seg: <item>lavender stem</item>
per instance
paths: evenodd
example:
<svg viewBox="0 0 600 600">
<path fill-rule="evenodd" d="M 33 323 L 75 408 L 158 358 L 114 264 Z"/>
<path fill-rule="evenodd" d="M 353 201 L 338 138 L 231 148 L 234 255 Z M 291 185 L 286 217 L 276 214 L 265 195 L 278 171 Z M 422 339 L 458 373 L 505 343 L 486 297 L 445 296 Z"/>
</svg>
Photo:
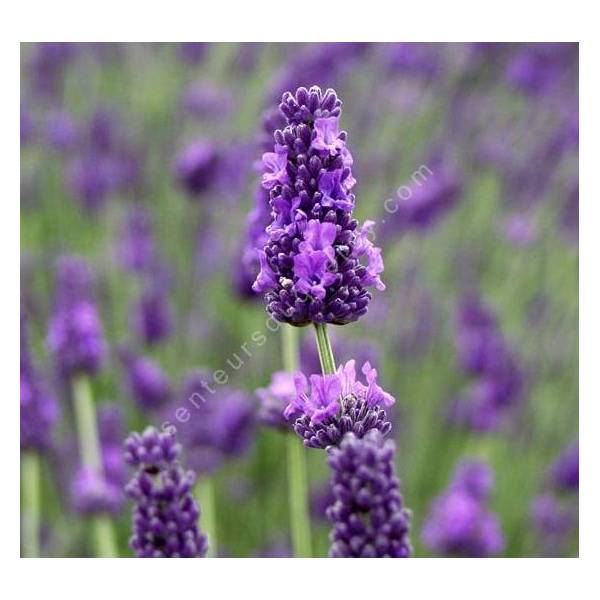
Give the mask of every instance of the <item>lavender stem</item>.
<svg viewBox="0 0 600 600">
<path fill-rule="evenodd" d="M 215 503 L 215 494 L 214 481 L 207 477 L 196 483 L 195 490 L 195 497 L 201 510 L 200 518 L 202 525 L 202 529 L 205 533 L 208 541 L 208 545 L 207 558 L 215 558 L 217 555 L 218 539 L 217 534 L 217 523 Z"/>
<path fill-rule="evenodd" d="M 322 323 L 314 323 L 315 327 L 318 351 L 321 367 L 323 374 L 334 374 L 336 371 L 335 360 L 333 354 L 331 345 L 327 331 L 326 324 Z"/>
<path fill-rule="evenodd" d="M 287 460 L 289 496 L 289 504 L 293 550 L 296 557 L 312 557 L 312 552 L 311 534 L 308 501 L 308 488 L 305 449 L 295 434 L 292 432 L 287 434 Z M 285 370 L 292 373 L 298 371 L 298 332 L 296 328 L 288 325 L 283 325 L 282 330 L 283 360 Z"/>
<path fill-rule="evenodd" d="M 23 489 L 24 520 L 23 525 L 23 548 L 24 556 L 30 558 L 39 557 L 40 552 L 39 545 L 40 501 L 40 458 L 38 454 L 34 452 L 25 452 L 22 459 Z"/>
<path fill-rule="evenodd" d="M 96 412 L 89 380 L 85 375 L 80 375 L 73 378 L 73 400 L 79 447 L 81 459 L 83 466 L 92 469 L 102 476 L 103 470 L 100 445 L 96 420 Z M 106 515 L 92 516 L 92 523 L 96 547 L 97 556 L 107 558 L 118 556 L 113 525 Z"/>
</svg>

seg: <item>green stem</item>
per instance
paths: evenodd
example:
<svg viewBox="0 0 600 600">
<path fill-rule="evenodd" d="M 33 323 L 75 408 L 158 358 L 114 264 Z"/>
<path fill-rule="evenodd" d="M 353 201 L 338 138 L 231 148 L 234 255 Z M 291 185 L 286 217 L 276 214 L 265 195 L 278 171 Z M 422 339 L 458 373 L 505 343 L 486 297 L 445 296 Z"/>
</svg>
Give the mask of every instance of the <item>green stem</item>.
<svg viewBox="0 0 600 600">
<path fill-rule="evenodd" d="M 288 433 L 287 438 L 287 459 L 289 504 L 291 527 L 291 534 L 294 553 L 295 557 L 312 557 L 312 547 L 308 500 L 308 490 L 305 448 L 294 433 Z M 283 361 L 285 370 L 292 373 L 297 371 L 299 362 L 298 357 L 298 330 L 294 327 L 285 324 L 282 329 Z"/>
<path fill-rule="evenodd" d="M 73 378 L 73 397 L 74 409 L 80 455 L 83 466 L 90 469 L 103 476 L 103 470 L 101 450 L 97 425 L 96 411 L 89 379 L 83 375 Z M 107 515 L 97 515 L 92 518 L 92 525 L 97 556 L 105 558 L 118 556 L 115 533 L 112 523 Z"/>
<path fill-rule="evenodd" d="M 116 547 L 113 524 L 108 515 L 103 514 L 99 515 L 95 515 L 92 519 L 92 524 L 97 556 L 101 558 L 113 558 L 118 557 L 118 551 Z"/>
<path fill-rule="evenodd" d="M 24 515 L 23 528 L 23 548 L 24 556 L 32 558 L 39 557 L 40 552 L 39 547 L 40 503 L 40 458 L 38 454 L 34 452 L 27 452 L 23 454 L 22 463 L 22 478 Z"/>
<path fill-rule="evenodd" d="M 205 478 L 198 482 L 195 487 L 195 496 L 199 504 L 201 513 L 200 520 L 202 525 L 201 529 L 206 534 L 208 541 L 208 549 L 207 556 L 212 558 L 217 556 L 218 545 L 217 528 L 217 521 L 215 503 L 215 492 L 213 479 Z"/>
<path fill-rule="evenodd" d="M 336 372 L 335 362 L 331 345 L 325 323 L 315 323 L 315 327 L 318 350 L 320 362 L 323 374 L 332 374 Z"/>
</svg>

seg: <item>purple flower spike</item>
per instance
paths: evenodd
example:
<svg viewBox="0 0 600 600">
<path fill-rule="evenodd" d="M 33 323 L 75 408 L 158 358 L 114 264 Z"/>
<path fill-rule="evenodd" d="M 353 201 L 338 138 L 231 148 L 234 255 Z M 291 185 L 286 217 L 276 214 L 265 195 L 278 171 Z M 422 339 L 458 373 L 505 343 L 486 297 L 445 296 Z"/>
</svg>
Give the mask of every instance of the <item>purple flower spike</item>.
<svg viewBox="0 0 600 600">
<path fill-rule="evenodd" d="M 199 508 L 192 494 L 195 477 L 193 471 L 185 471 L 179 463 L 180 446 L 176 442 L 174 436 L 159 432 L 153 428 L 147 428 L 142 435 L 134 433 L 125 441 L 125 456 L 128 463 L 137 469 L 133 478 L 127 486 L 126 491 L 129 496 L 136 504 L 133 516 L 133 534 L 130 540 L 130 546 L 139 558 L 196 558 L 203 557 L 207 550 L 207 538 L 198 529 Z"/>
<path fill-rule="evenodd" d="M 390 432 L 391 426 L 383 407 L 391 406 L 395 401 L 391 395 L 385 392 L 376 383 L 377 371 L 371 368 L 368 362 L 363 366 L 363 372 L 367 378 L 367 385 L 357 380 L 355 370 L 355 361 L 351 360 L 339 367 L 337 373 L 330 375 L 310 375 L 310 393 L 306 378 L 302 373 L 295 374 L 296 395 L 284 410 L 284 417 L 289 420 L 295 417 L 294 429 L 303 439 L 305 446 L 313 448 L 326 448 L 333 445 L 339 445 L 345 433 L 352 431 L 358 437 L 363 437 L 370 429 L 378 429 L 384 436 Z"/>
<path fill-rule="evenodd" d="M 338 130 L 342 104 L 332 89 L 324 91 L 315 86 L 309 89 L 301 87 L 294 94 L 286 91 L 279 108 L 288 125 L 274 132 L 274 151 L 263 154 L 263 186 L 269 193 L 271 220 L 266 229 L 267 238 L 259 254 L 261 269 L 253 288 L 256 293 L 264 293 L 268 312 L 277 320 L 299 326 L 316 323 L 346 324 L 355 321 L 366 313 L 371 296 L 366 287 L 384 288 L 379 276 L 383 269 L 381 253 L 366 236 L 371 224 L 361 230 L 352 215 L 355 198 L 351 191 L 356 182 L 351 171 L 353 160 L 347 146 L 347 134 Z"/>
<path fill-rule="evenodd" d="M 495 515 L 487 509 L 486 504 L 491 489 L 492 473 L 485 464 L 473 460 L 459 464 L 448 490 L 437 498 L 432 504 L 429 515 L 422 532 L 422 539 L 427 546 L 443 555 L 470 557 L 487 557 L 498 553 L 504 548 L 504 541 L 500 525 Z"/>
<path fill-rule="evenodd" d="M 62 375 L 69 376 L 78 373 L 95 374 L 101 366 L 105 356 L 106 348 L 100 317 L 92 297 L 92 277 L 90 268 L 85 261 L 76 257 L 64 257 L 58 260 L 57 279 L 56 306 L 50 321 L 47 343 Z"/>
<path fill-rule="evenodd" d="M 207 142 L 199 141 L 191 144 L 186 147 L 177 158 L 174 168 L 174 172 L 175 178 L 180 187 L 191 197 L 195 197 L 200 195 L 209 189 L 216 180 L 218 160 L 218 155 L 216 150 L 213 145 Z"/>
<path fill-rule="evenodd" d="M 329 555 L 333 558 L 409 558 L 412 551 L 408 535 L 409 531 L 410 512 L 404 508 L 398 479 L 394 467 L 395 445 L 391 440 L 385 441 L 380 431 L 372 430 L 361 439 L 350 433 L 346 434 L 339 448 L 330 448 L 328 462 L 332 472 L 331 485 L 333 501 L 327 509 L 327 516 L 332 524 Z"/>
<path fill-rule="evenodd" d="M 49 393 L 36 368 L 30 355 L 25 315 L 21 312 L 20 393 L 20 445 L 23 450 L 34 450 L 38 452 L 45 452 L 52 446 L 52 430 L 59 416 L 58 405 L 54 397 Z"/>
<path fill-rule="evenodd" d="M 124 350 L 121 357 L 124 366 L 127 386 L 131 395 L 140 408 L 144 410 L 158 410 L 165 406 L 169 401 L 171 397 L 171 388 L 167 377 L 156 363 L 149 358 L 136 356 Z"/>
<path fill-rule="evenodd" d="M 560 491 L 573 492 L 578 492 L 579 488 L 579 449 L 578 442 L 574 442 L 563 451 L 554 464 L 552 468 L 552 482 L 556 489 Z"/>
</svg>

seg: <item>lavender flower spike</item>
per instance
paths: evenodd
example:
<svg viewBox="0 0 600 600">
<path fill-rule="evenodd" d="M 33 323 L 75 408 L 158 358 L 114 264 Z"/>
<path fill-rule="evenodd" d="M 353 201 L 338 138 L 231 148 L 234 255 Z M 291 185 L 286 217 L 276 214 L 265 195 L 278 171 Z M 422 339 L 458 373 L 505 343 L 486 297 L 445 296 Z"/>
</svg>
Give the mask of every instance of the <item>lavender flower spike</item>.
<svg viewBox="0 0 600 600">
<path fill-rule="evenodd" d="M 326 448 L 333 445 L 339 445 L 345 433 L 352 432 L 360 439 L 371 429 L 378 429 L 382 435 L 387 435 L 392 428 L 384 409 L 394 404 L 395 399 L 377 384 L 377 372 L 367 361 L 361 369 L 366 378 L 366 385 L 356 379 L 355 361 L 351 360 L 339 368 L 334 375 L 310 375 L 310 390 L 305 376 L 301 373 L 295 375 L 296 396 L 284 411 L 284 417 L 288 419 L 295 418 L 294 429 L 299 436 L 303 438 L 304 445 L 311 448 Z"/>
<path fill-rule="evenodd" d="M 504 548 L 504 540 L 499 521 L 486 505 L 492 489 L 493 481 L 493 473 L 486 464 L 475 460 L 462 461 L 456 469 L 449 489 L 434 500 L 428 517 L 423 528 L 422 535 L 423 542 L 432 549 L 446 556 L 485 557 L 499 553 Z"/>
<path fill-rule="evenodd" d="M 379 277 L 384 268 L 380 250 L 368 238 L 374 222 L 367 221 L 361 228 L 352 215 L 355 199 L 351 191 L 356 182 L 351 171 L 353 159 L 346 145 L 347 134 L 339 129 L 341 102 L 333 90 L 322 91 L 314 85 L 310 90 L 300 87 L 295 94 L 285 93 L 279 108 L 288 123 L 283 130 L 276 129 L 274 151 L 263 154 L 263 187 L 269 190 L 272 222 L 267 227 L 268 240 L 263 250 L 259 250 L 260 271 L 252 288 L 258 293 L 264 293 L 268 312 L 277 320 L 299 326 L 316 323 L 346 324 L 355 321 L 366 313 L 371 296 L 366 287 L 373 286 L 380 290 L 386 288 Z"/>
<path fill-rule="evenodd" d="M 92 275 L 89 266 L 84 260 L 77 257 L 68 256 L 59 259 L 57 270 L 57 297 L 55 309 L 51 318 L 47 342 L 62 375 L 67 376 L 84 373 L 92 375 L 99 371 L 105 356 L 106 348 L 101 321 L 92 293 Z"/>
<path fill-rule="evenodd" d="M 137 468 L 137 472 L 126 488 L 127 493 L 136 503 L 133 518 L 133 534 L 129 545 L 139 558 L 192 558 L 203 557 L 207 550 L 207 539 L 198 529 L 199 509 L 191 493 L 196 478 L 192 471 L 185 471 L 178 461 L 181 448 L 173 435 L 158 432 L 155 428 L 148 428 L 141 434 L 133 433 L 125 442 L 125 456 L 128 463 Z"/>
<path fill-rule="evenodd" d="M 408 536 L 410 513 L 403 505 L 399 481 L 394 472 L 395 445 L 391 440 L 385 441 L 383 436 L 378 430 L 371 430 L 361 440 L 352 433 L 346 434 L 339 448 L 330 448 L 328 461 L 332 471 L 331 485 L 334 501 L 327 510 L 327 515 L 333 526 L 330 535 L 331 544 L 329 554 L 333 558 L 376 558 L 381 557 L 408 558 L 412 551 Z"/>
</svg>

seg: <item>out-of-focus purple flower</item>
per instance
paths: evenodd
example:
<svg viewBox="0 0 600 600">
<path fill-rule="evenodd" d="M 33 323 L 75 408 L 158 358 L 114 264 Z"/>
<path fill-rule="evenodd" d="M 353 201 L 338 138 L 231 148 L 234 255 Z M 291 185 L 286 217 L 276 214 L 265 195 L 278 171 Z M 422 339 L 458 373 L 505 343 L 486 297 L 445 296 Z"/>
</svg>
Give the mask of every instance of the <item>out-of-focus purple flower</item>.
<svg viewBox="0 0 600 600">
<path fill-rule="evenodd" d="M 54 397 L 46 387 L 35 367 L 30 353 L 25 314 L 21 312 L 20 322 L 21 334 L 20 363 L 20 444 L 22 450 L 33 450 L 37 452 L 46 452 L 52 444 L 52 436 L 53 428 L 59 416 L 58 405 Z"/>
<path fill-rule="evenodd" d="M 210 47 L 209 43 L 201 42 L 181 42 L 179 46 L 180 53 L 183 59 L 192 64 L 197 65 L 203 61 Z"/>
<path fill-rule="evenodd" d="M 499 553 L 504 548 L 504 541 L 500 525 L 495 515 L 485 506 L 491 489 L 492 474 L 484 471 L 490 468 L 481 462 L 478 466 L 473 460 L 467 466 L 463 463 L 458 466 L 448 490 L 432 502 L 429 514 L 422 531 L 422 541 L 431 549 L 441 554 L 449 556 L 486 557 Z"/>
<path fill-rule="evenodd" d="M 289 430 L 290 426 L 287 419 L 284 416 L 284 411 L 287 406 L 292 403 L 296 395 L 296 391 L 293 374 L 282 371 L 272 374 L 270 385 L 266 388 L 261 388 L 256 390 L 256 394 L 260 401 L 258 417 L 262 424 L 272 427 L 284 430 Z"/>
<path fill-rule="evenodd" d="M 567 446 L 557 459 L 552 468 L 552 482 L 556 489 L 560 491 L 571 492 L 578 492 L 579 488 L 579 446 L 577 441 Z"/>
<path fill-rule="evenodd" d="M 87 516 L 100 513 L 109 513 L 116 516 L 121 510 L 125 499 L 123 489 L 127 479 L 127 474 L 122 449 L 122 443 L 124 431 L 122 411 L 115 405 L 104 404 L 97 410 L 99 437 L 102 460 L 101 472 L 87 466 L 80 466 L 76 471 L 71 484 L 71 500 L 74 510 L 79 513 Z"/>
<path fill-rule="evenodd" d="M 192 493 L 195 477 L 193 472 L 184 470 L 178 460 L 181 449 L 173 435 L 162 433 L 152 428 L 147 428 L 142 435 L 134 433 L 125 442 L 125 456 L 128 463 L 138 470 L 127 486 L 126 491 L 128 495 L 136 504 L 133 516 L 133 532 L 129 545 L 139 558 L 195 558 L 205 556 L 207 548 L 207 540 L 198 527 L 200 512 Z"/>
<path fill-rule="evenodd" d="M 117 150 L 122 143 L 121 133 L 122 129 L 117 114 L 111 109 L 104 107 L 99 107 L 92 115 L 88 123 L 88 143 L 93 151 L 104 155 L 109 154 Z"/>
<path fill-rule="evenodd" d="M 92 277 L 90 267 L 84 260 L 77 257 L 61 257 L 57 265 L 56 303 L 50 322 L 47 343 L 59 370 L 63 376 L 70 376 L 80 373 L 96 374 L 105 358 L 106 348 L 101 321 L 92 294 Z"/>
<path fill-rule="evenodd" d="M 27 107 L 22 105 L 20 109 L 20 139 L 21 147 L 28 145 L 34 139 L 35 133 L 35 128 L 33 120 L 29 111 Z"/>
<path fill-rule="evenodd" d="M 456 204 L 460 198 L 462 191 L 462 180 L 456 169 L 440 161 L 433 161 L 430 166 L 425 165 L 418 170 L 419 175 L 413 174 L 411 181 L 399 188 L 397 197 L 392 201 L 387 201 L 386 207 L 385 222 L 381 228 L 381 234 L 388 238 L 398 236 L 407 231 L 427 232 L 445 216 Z"/>
<path fill-rule="evenodd" d="M 140 205 L 136 205 L 129 210 L 126 216 L 118 243 L 118 258 L 121 266 L 127 271 L 140 273 L 148 271 L 155 263 L 157 256 L 157 251 L 154 236 L 152 218 L 148 211 Z"/>
<path fill-rule="evenodd" d="M 111 166 L 104 157 L 94 154 L 87 154 L 75 158 L 67 164 L 66 177 L 66 182 L 72 193 L 86 211 L 91 212 L 96 212 L 104 205 L 111 190 Z"/>
<path fill-rule="evenodd" d="M 402 74 L 429 78 L 434 76 L 439 73 L 442 67 L 442 57 L 439 44 L 415 43 L 395 43 L 384 45 L 386 55 L 385 60 L 389 69 Z"/>
<path fill-rule="evenodd" d="M 269 240 L 259 255 L 261 269 L 253 288 L 257 292 L 264 293 L 268 312 L 277 320 L 295 325 L 303 325 L 311 322 L 320 323 L 346 324 L 355 321 L 366 313 L 371 296 L 366 287 L 373 286 L 380 290 L 385 287 L 380 278 L 383 267 L 380 250 L 374 246 L 369 237 L 373 222 L 368 221 L 360 228 L 352 216 L 355 196 L 350 192 L 356 182 L 351 173 L 352 158 L 346 146 L 347 134 L 339 131 L 337 122 L 341 114 L 341 102 L 333 90 L 322 91 L 316 86 L 309 90 L 303 88 L 284 94 L 279 108 L 288 125 L 282 130 L 276 130 L 274 152 L 264 154 L 263 186 L 269 190 L 273 221 L 267 228 Z"/>
<path fill-rule="evenodd" d="M 577 181 L 571 188 L 567 194 L 565 203 L 559 217 L 559 225 L 567 240 L 572 243 L 577 244 L 579 235 L 579 185 Z"/>
<path fill-rule="evenodd" d="M 303 440 L 305 446 L 313 448 L 326 448 L 340 443 L 345 433 L 351 431 L 358 437 L 362 437 L 371 429 L 377 429 L 385 436 L 391 429 L 391 424 L 388 420 L 384 408 L 392 405 L 396 400 L 377 384 L 377 372 L 368 362 L 363 365 L 362 371 L 366 379 L 366 385 L 356 378 L 355 361 L 351 360 L 340 366 L 334 375 L 310 375 L 310 390 L 306 377 L 300 372 L 295 374 L 296 395 L 284 411 L 284 418 L 289 419 L 295 418 L 294 429 Z"/>
<path fill-rule="evenodd" d="M 520 51 L 512 58 L 507 67 L 506 74 L 507 79 L 513 86 L 530 95 L 544 94 L 561 87 L 577 81 L 578 44 L 572 43 L 532 43 L 524 45 Z"/>
<path fill-rule="evenodd" d="M 115 514 L 119 512 L 122 506 L 123 500 L 122 489 L 109 481 L 103 475 L 98 473 L 93 469 L 86 467 L 81 467 L 76 473 L 71 486 L 71 497 L 74 509 L 79 513 L 85 515 L 89 515 L 101 513 L 110 513 Z"/>
<path fill-rule="evenodd" d="M 570 507 L 560 503 L 552 494 L 547 493 L 536 496 L 532 503 L 530 512 L 537 538 L 538 545 L 544 556 L 561 556 L 569 536 L 575 528 L 577 523 L 577 513 Z"/>
<path fill-rule="evenodd" d="M 122 442 L 124 435 L 124 423 L 122 410 L 116 404 L 104 404 L 98 408 L 98 427 L 101 446 L 103 470 L 106 479 L 120 489 L 122 489 L 127 477 L 126 469 L 122 452 Z"/>
<path fill-rule="evenodd" d="M 501 232 L 507 241 L 516 247 L 526 247 L 531 245 L 535 240 L 537 236 L 537 230 L 536 223 L 531 215 L 521 214 L 514 214 L 507 217 L 503 224 Z"/>
<path fill-rule="evenodd" d="M 234 288 L 241 298 L 258 298 L 259 294 L 254 291 L 252 286 L 260 271 L 259 253 L 269 241 L 266 229 L 272 220 L 269 191 L 259 183 L 254 193 L 254 207 L 248 215 L 246 222 L 246 234 L 239 257 L 235 256 L 234 271 Z M 258 145 L 261 152 L 268 152 L 272 147 L 272 139 L 273 131 L 283 126 L 284 120 L 278 110 L 270 108 L 263 113 L 261 121 L 261 130 L 258 140 Z M 257 167 L 262 174 L 262 162 Z"/>
<path fill-rule="evenodd" d="M 270 88 L 269 100 L 279 98 L 286 90 L 294 90 L 308 82 L 324 87 L 334 84 L 336 80 L 340 80 L 351 71 L 353 63 L 367 52 L 370 44 L 357 42 L 345 43 L 336 42 L 334 43 L 311 43 L 290 53 L 289 58 L 274 75 Z"/>
<path fill-rule="evenodd" d="M 327 516 L 331 523 L 329 556 L 335 558 L 376 558 L 380 557 L 407 558 L 413 553 L 408 536 L 409 530 L 410 512 L 404 507 L 400 489 L 400 484 L 394 469 L 395 445 L 393 441 L 384 439 L 380 431 L 370 430 L 362 439 L 350 432 L 345 435 L 339 447 L 330 447 L 328 461 L 331 471 L 331 488 L 334 500 L 327 510 Z"/>
<path fill-rule="evenodd" d="M 72 151 L 78 142 L 78 130 L 75 122 L 71 115 L 63 111 L 50 115 L 46 123 L 46 137 L 49 143 L 53 148 L 62 153 L 66 153 Z"/>
<path fill-rule="evenodd" d="M 147 345 L 153 345 L 165 340 L 170 336 L 173 326 L 173 318 L 171 306 L 164 290 L 160 289 L 156 286 L 151 286 L 151 288 L 144 292 L 131 311 L 131 317 L 134 331 L 141 340 Z"/>
<path fill-rule="evenodd" d="M 52 97 L 57 96 L 60 91 L 62 85 L 65 68 L 68 64 L 76 52 L 77 44 L 73 43 L 51 42 L 34 43 L 31 53 L 28 74 L 32 78 L 33 91 L 41 96 L 48 97 Z"/>
<path fill-rule="evenodd" d="M 494 478 L 493 473 L 488 465 L 478 460 L 470 459 L 465 459 L 459 463 L 455 470 L 454 476 L 450 486 L 453 489 L 464 490 L 471 496 L 476 499 L 482 501 L 488 501 L 494 485 Z"/>
<path fill-rule="evenodd" d="M 241 456 L 247 451 L 251 444 L 254 433 L 254 429 L 256 422 L 256 410 L 253 403 L 245 392 L 231 389 L 226 392 L 221 400 L 216 400 L 221 403 L 215 416 L 214 427 L 214 434 L 219 448 L 225 456 L 230 457 Z"/>
<path fill-rule="evenodd" d="M 125 350 L 120 353 L 124 369 L 126 384 L 130 394 L 140 408 L 144 410 L 159 410 L 165 407 L 171 398 L 171 387 L 167 377 L 158 364 L 148 357 L 138 356 Z"/>
<path fill-rule="evenodd" d="M 524 391 L 524 376 L 515 355 L 500 331 L 493 313 L 476 296 L 464 298 L 458 310 L 458 323 L 457 344 L 460 360 L 465 372 L 475 377 L 465 392 L 454 401 L 450 409 L 449 419 L 459 424 L 467 425 L 481 431 L 497 430 L 509 412 L 521 401 Z"/>
<path fill-rule="evenodd" d="M 311 518 L 322 521 L 326 521 L 327 517 L 327 510 L 335 501 L 335 497 L 330 486 L 327 482 L 325 485 L 321 485 L 312 489 L 310 493 L 310 506 Z"/>
<path fill-rule="evenodd" d="M 224 118 L 231 113 L 233 106 L 233 99 L 230 93 L 224 88 L 219 88 L 210 82 L 205 81 L 192 84 L 184 91 L 181 104 L 184 111 L 189 114 L 199 119 L 211 119 Z"/>
<path fill-rule="evenodd" d="M 194 470 L 200 473 L 213 473 L 228 458 L 238 456 L 246 452 L 251 442 L 256 419 L 254 407 L 248 396 L 237 390 L 221 386 L 215 386 L 210 375 L 201 371 L 192 371 L 184 380 L 178 406 L 186 411 L 185 418 L 180 418 L 175 414 L 176 423 L 171 415 L 167 416 L 177 429 L 184 449 L 187 461 Z"/>
<path fill-rule="evenodd" d="M 174 167 L 174 177 L 179 185 L 189 196 L 194 197 L 199 195 L 208 190 L 215 181 L 217 175 L 218 155 L 217 151 L 213 144 L 205 141 L 197 141 L 188 145 L 177 157 Z"/>
</svg>

